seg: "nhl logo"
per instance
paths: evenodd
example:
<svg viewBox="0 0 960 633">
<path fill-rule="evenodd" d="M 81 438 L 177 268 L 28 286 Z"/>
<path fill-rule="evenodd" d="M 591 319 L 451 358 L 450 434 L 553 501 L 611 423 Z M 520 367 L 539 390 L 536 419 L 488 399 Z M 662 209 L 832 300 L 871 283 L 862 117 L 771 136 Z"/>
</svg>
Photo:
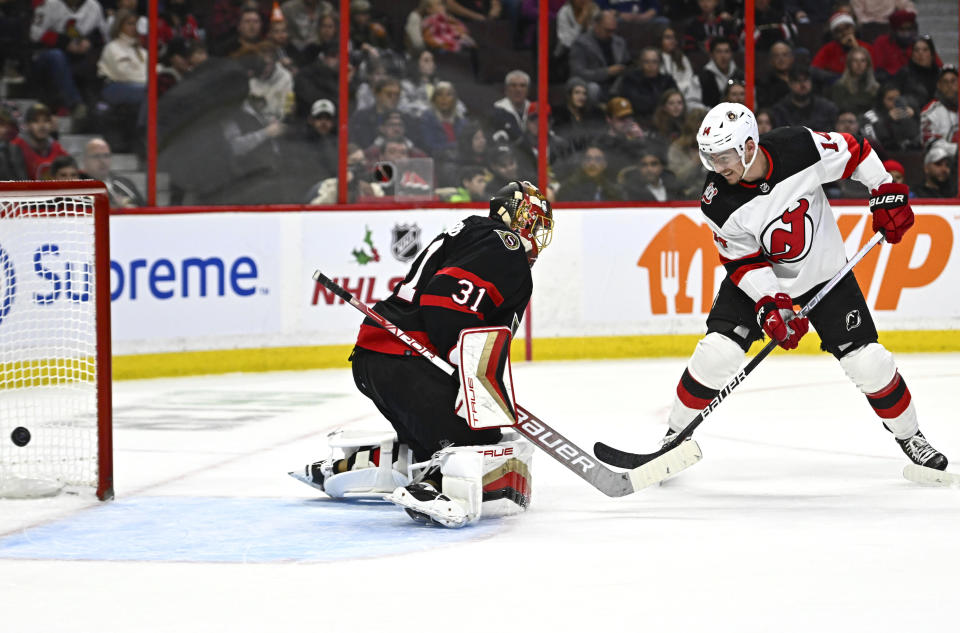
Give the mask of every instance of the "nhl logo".
<svg viewBox="0 0 960 633">
<path fill-rule="evenodd" d="M 398 224 L 393 227 L 392 232 L 392 237 L 391 252 L 396 259 L 402 262 L 407 262 L 413 260 L 417 255 L 421 249 L 420 240 L 420 227 L 416 224 Z"/>
<path fill-rule="evenodd" d="M 859 310 L 852 310 L 846 314 L 845 319 L 846 326 L 846 330 L 849 331 L 858 327 L 861 325 L 861 318 Z"/>
<path fill-rule="evenodd" d="M 766 194 L 770 192 L 770 186 L 767 182 L 763 182 L 759 185 L 759 189 L 762 194 Z"/>
</svg>

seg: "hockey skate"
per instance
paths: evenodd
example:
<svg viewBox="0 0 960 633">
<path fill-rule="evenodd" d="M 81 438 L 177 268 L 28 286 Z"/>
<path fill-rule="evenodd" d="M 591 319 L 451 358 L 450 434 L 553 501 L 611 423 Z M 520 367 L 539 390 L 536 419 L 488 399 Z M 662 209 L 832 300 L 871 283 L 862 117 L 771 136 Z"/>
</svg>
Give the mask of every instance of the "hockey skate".
<svg viewBox="0 0 960 633">
<path fill-rule="evenodd" d="M 928 468 L 942 471 L 946 469 L 948 462 L 947 457 L 931 446 L 919 430 L 917 433 L 911 437 L 903 440 L 897 438 L 897 442 L 903 451 L 914 464 Z"/>
<path fill-rule="evenodd" d="M 384 499 L 402 507 L 413 520 L 421 523 L 438 525 L 451 528 L 460 528 L 468 523 L 468 516 L 464 509 L 459 504 L 440 492 L 429 482 L 417 482 L 404 487 L 398 487 Z"/>
</svg>

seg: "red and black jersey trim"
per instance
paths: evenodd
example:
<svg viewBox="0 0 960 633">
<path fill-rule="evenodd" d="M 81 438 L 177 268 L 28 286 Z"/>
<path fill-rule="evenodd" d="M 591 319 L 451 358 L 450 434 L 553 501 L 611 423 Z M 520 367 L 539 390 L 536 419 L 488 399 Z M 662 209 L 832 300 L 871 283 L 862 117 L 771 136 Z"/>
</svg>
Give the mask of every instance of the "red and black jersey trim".
<svg viewBox="0 0 960 633">
<path fill-rule="evenodd" d="M 694 379 L 690 374 L 688 369 L 685 369 L 677 386 L 677 395 L 684 406 L 693 409 L 702 409 L 708 405 L 719 392 L 719 390 L 710 388 L 703 385 Z"/>
<path fill-rule="evenodd" d="M 720 260 L 732 282 L 738 286 L 744 276 L 752 270 L 767 267 L 771 267 L 771 263 L 766 258 L 762 251 L 758 251 L 744 257 L 733 260 L 720 256 Z"/>
<path fill-rule="evenodd" d="M 419 354 L 393 334 L 376 325 L 371 326 L 365 323 L 361 325 L 356 345 L 362 348 L 386 354 L 406 356 L 419 356 Z M 407 335 L 414 339 L 435 354 L 439 353 L 436 349 L 425 332 L 417 331 L 406 331 Z"/>
<path fill-rule="evenodd" d="M 879 417 L 886 419 L 894 418 L 902 414 L 910 404 L 912 398 L 909 389 L 898 371 L 892 381 L 881 390 L 866 396 L 869 403 Z"/>
<path fill-rule="evenodd" d="M 760 146 L 760 150 L 765 156 L 768 162 L 768 169 L 761 182 L 770 180 L 773 174 L 774 162 L 768 150 L 762 146 Z M 753 183 L 749 183 L 741 180 L 738 185 L 748 188 L 755 188 L 759 186 L 759 182 Z"/>
<path fill-rule="evenodd" d="M 503 296 L 495 284 L 487 281 L 470 271 L 457 267 L 444 267 L 437 271 L 436 275 L 445 275 L 453 277 L 457 279 L 463 279 L 471 282 L 474 286 L 485 289 L 487 294 L 496 306 L 500 306 L 504 300 Z"/>
<path fill-rule="evenodd" d="M 846 165 L 841 178 L 848 179 L 856 169 L 866 158 L 872 152 L 872 148 L 868 140 L 860 136 L 855 137 L 847 133 L 840 133 L 846 142 L 851 156 Z"/>
</svg>

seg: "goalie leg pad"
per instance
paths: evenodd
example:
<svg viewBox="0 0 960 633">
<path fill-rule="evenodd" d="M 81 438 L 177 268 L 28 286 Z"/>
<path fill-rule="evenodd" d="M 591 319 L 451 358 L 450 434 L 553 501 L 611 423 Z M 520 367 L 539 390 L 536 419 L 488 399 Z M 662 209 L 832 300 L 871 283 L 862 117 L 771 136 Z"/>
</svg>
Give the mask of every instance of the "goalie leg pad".
<svg viewBox="0 0 960 633">
<path fill-rule="evenodd" d="M 847 354 L 839 361 L 846 374 L 867 397 L 868 402 L 887 428 L 899 439 L 908 439 L 918 432 L 918 421 L 911 394 L 904 380 L 897 370 L 892 353 L 878 343 L 870 343 Z"/>
<path fill-rule="evenodd" d="M 671 430 L 677 432 L 683 429 L 717 394 L 736 372 L 743 360 L 745 353 L 741 346 L 730 338 L 718 332 L 711 332 L 699 341 L 678 384 L 668 421 Z"/>
<path fill-rule="evenodd" d="M 490 517 L 517 514 L 527 509 L 531 501 L 532 483 L 531 470 L 534 448 L 532 444 L 524 440 L 508 440 L 495 445 L 451 447 L 442 451 L 441 471 L 443 475 L 442 493 L 460 502 L 473 521 L 481 516 Z"/>
</svg>

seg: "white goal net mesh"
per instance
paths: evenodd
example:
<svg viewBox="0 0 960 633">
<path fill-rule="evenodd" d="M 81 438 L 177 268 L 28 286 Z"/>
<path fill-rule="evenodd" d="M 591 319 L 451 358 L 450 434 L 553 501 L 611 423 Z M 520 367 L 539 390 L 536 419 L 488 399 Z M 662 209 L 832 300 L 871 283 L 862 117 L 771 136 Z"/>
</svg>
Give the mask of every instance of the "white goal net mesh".
<svg viewBox="0 0 960 633">
<path fill-rule="evenodd" d="M 96 487 L 98 479 L 97 340 L 94 217 L 94 195 L 39 196 L 0 194 L 0 496 L 39 496 L 53 493 L 64 487 Z"/>
</svg>

